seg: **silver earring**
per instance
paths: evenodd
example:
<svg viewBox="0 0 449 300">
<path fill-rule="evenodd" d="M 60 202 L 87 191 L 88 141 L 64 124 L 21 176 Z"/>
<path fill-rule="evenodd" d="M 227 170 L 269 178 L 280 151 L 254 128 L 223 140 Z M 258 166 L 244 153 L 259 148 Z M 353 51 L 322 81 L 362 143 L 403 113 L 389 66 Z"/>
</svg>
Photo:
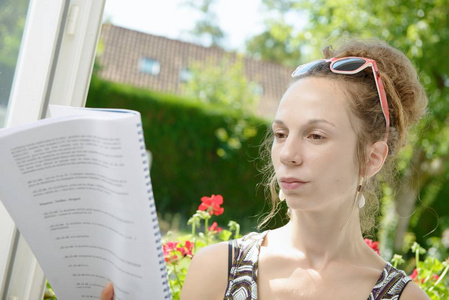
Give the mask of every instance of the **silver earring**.
<svg viewBox="0 0 449 300">
<path fill-rule="evenodd" d="M 360 209 L 363 208 L 366 202 L 365 198 L 363 194 L 361 194 L 358 204 L 358 206 Z"/>
<path fill-rule="evenodd" d="M 366 202 L 364 195 L 362 193 L 364 189 L 364 187 L 361 183 L 357 188 L 357 192 L 360 194 L 358 204 L 358 206 L 360 209 L 363 208 Z"/>
<path fill-rule="evenodd" d="M 361 208 L 364 207 L 366 202 L 365 197 L 365 195 L 364 197 L 362 193 L 364 188 L 364 186 L 362 184 L 357 187 L 357 192 L 360 194 L 359 201 L 358 205 L 360 209 Z"/>
<path fill-rule="evenodd" d="M 286 198 L 286 197 L 282 189 L 280 189 L 279 192 L 279 198 L 281 202 L 285 200 Z"/>
</svg>

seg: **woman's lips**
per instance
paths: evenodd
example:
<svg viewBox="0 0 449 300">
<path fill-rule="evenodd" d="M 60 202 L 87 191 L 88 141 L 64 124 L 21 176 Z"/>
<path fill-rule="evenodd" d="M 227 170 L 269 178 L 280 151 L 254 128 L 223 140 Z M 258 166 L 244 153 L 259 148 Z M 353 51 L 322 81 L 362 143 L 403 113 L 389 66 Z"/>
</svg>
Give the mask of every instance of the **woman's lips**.
<svg viewBox="0 0 449 300">
<path fill-rule="evenodd" d="M 290 190 L 295 189 L 307 183 L 307 182 L 301 180 L 296 178 L 281 178 L 280 183 L 282 189 L 285 190 Z"/>
</svg>

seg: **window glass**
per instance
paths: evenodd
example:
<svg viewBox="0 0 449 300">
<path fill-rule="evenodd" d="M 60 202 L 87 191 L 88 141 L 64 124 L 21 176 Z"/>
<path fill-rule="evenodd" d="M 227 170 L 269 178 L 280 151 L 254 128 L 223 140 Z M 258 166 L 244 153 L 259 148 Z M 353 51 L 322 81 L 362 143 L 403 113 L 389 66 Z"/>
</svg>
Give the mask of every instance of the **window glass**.
<svg viewBox="0 0 449 300">
<path fill-rule="evenodd" d="M 157 75 L 161 72 L 160 71 L 161 66 L 159 61 L 146 57 L 144 57 L 140 59 L 139 64 L 139 71 L 143 73 L 154 75 L 156 76 Z"/>
<path fill-rule="evenodd" d="M 11 92 L 12 85 L 20 47 L 25 23 L 28 8 L 30 0 L 1 0 L 0 3 L 0 127 L 4 127 L 5 123 L 7 109 Z"/>
<path fill-rule="evenodd" d="M 186 68 L 181 68 L 179 74 L 179 80 L 182 82 L 187 82 L 191 80 L 193 76 L 192 72 L 190 70 Z"/>
<path fill-rule="evenodd" d="M 264 93 L 264 89 L 262 85 L 257 83 L 256 84 L 254 89 L 254 93 L 259 96 L 262 96 Z"/>
</svg>

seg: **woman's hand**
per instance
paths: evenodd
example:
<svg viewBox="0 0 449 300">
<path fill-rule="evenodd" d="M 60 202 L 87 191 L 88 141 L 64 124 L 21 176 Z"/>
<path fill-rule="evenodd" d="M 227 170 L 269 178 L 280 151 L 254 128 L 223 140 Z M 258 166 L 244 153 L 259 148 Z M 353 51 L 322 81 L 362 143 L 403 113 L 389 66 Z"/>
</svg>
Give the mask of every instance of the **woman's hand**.
<svg viewBox="0 0 449 300">
<path fill-rule="evenodd" d="M 112 283 L 108 283 L 104 289 L 103 290 L 100 296 L 100 300 L 113 300 L 114 291 Z"/>
</svg>

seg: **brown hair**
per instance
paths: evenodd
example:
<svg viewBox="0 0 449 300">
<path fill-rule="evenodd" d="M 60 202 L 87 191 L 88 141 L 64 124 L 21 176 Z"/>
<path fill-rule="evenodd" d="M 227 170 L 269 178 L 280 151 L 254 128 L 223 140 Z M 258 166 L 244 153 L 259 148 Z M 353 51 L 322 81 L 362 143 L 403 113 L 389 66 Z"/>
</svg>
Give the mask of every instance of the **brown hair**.
<svg viewBox="0 0 449 300">
<path fill-rule="evenodd" d="M 397 153 L 407 142 L 409 128 L 418 122 L 425 111 L 428 100 L 415 69 L 409 59 L 400 51 L 377 39 L 364 40 L 352 38 L 341 42 L 341 45 L 334 50 L 330 47 L 324 48 L 323 53 L 325 58 L 354 56 L 374 59 L 377 64 L 387 97 L 390 114 L 390 129 L 388 135 L 389 154 L 382 170 L 375 176 L 365 181 L 363 193 L 366 199 L 366 206 L 360 210 L 360 219 L 362 231 L 366 233 L 374 227 L 376 215 L 379 207 L 378 194 L 380 192 L 379 177 L 384 181 L 390 182 L 393 178 L 394 160 Z M 356 74 L 348 75 L 336 74 L 330 71 L 329 63 L 325 64 L 320 64 L 299 78 L 310 77 L 325 77 L 340 81 L 348 98 L 348 109 L 357 121 L 350 120 L 357 137 L 356 154 L 356 159 L 359 166 L 359 172 L 363 173 L 367 159 L 366 154 L 367 147 L 379 140 L 383 140 L 386 132 L 386 126 L 372 70 L 368 68 Z M 266 187 L 271 196 L 271 210 L 261 223 L 259 228 L 266 224 L 278 211 L 280 202 L 277 195 L 277 184 L 273 167 L 271 162 L 270 155 L 273 138 L 269 129 L 261 151 L 262 156 L 269 162 L 264 169 Z"/>
</svg>

